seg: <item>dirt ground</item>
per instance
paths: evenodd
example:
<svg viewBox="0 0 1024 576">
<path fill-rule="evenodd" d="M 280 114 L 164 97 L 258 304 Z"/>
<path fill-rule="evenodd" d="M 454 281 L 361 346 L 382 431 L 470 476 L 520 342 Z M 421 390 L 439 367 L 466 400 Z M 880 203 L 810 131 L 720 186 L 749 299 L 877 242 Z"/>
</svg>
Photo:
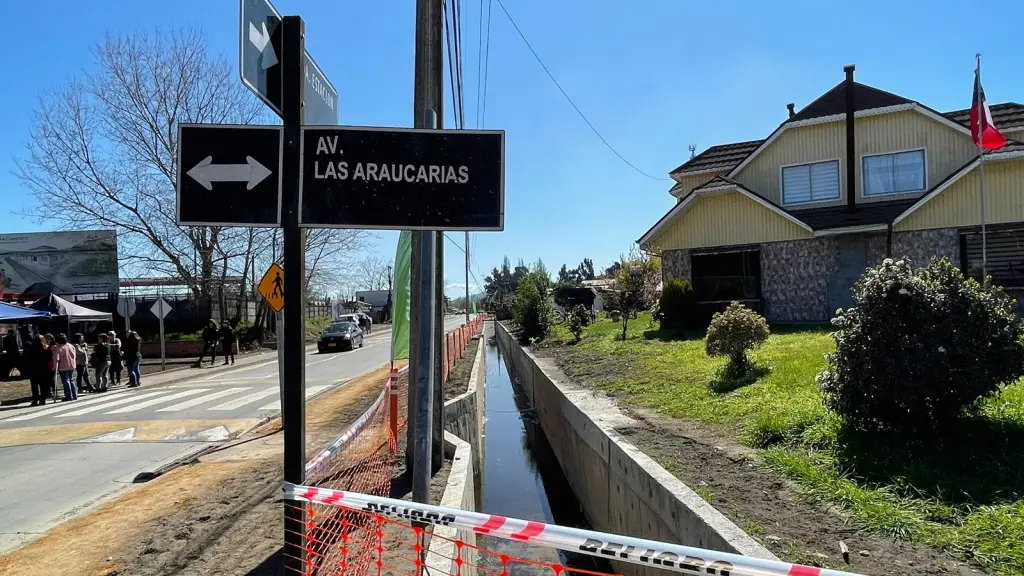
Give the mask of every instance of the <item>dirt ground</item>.
<svg viewBox="0 0 1024 576">
<path fill-rule="evenodd" d="M 751 450 L 726 439 L 709 435 L 695 426 L 643 412 L 630 412 L 639 426 L 618 431 L 689 486 L 710 497 L 713 506 L 778 556 L 786 561 L 869 574 L 971 574 L 972 570 L 952 557 L 930 547 L 880 537 L 852 528 L 838 512 L 820 508 L 801 499 L 790 483 L 762 467 Z M 849 549 L 849 564 L 844 562 L 838 541 L 843 541 Z"/>
<path fill-rule="evenodd" d="M 200 461 L 174 470 L 139 487 L 85 515 L 73 519 L 29 545 L 0 558 L 0 574 L 88 576 L 189 574 L 262 576 L 279 573 L 282 513 L 280 493 L 282 479 L 281 458 L 282 437 L 279 421 L 271 421 L 226 448 L 202 457 Z M 320 396 L 307 405 L 307 444 L 309 456 L 328 443 L 371 404 L 386 380 L 388 371 L 383 368 Z"/>
<path fill-rule="evenodd" d="M 471 340 L 463 356 L 457 360 L 450 374 L 450 380 L 446 385 L 444 390 L 445 394 L 445 401 L 465 393 L 468 389 L 468 385 L 470 376 L 481 338 L 476 338 Z"/>
</svg>

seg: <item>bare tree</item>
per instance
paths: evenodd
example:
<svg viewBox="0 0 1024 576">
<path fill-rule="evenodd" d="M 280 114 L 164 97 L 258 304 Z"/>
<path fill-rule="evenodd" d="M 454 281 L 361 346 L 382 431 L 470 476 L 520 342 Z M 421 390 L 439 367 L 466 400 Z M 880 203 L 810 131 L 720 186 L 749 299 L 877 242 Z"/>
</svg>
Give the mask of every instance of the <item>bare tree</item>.
<svg viewBox="0 0 1024 576">
<path fill-rule="evenodd" d="M 119 256 L 130 270 L 179 277 L 197 296 L 212 297 L 216 275 L 224 276 L 228 261 L 240 253 L 235 246 L 228 246 L 226 235 L 244 239 L 248 233 L 232 234 L 219 227 L 178 227 L 175 222 L 177 124 L 181 122 L 250 123 L 260 118 L 263 107 L 234 80 L 231 66 L 223 57 L 210 57 L 205 35 L 197 29 L 177 29 L 121 36 L 108 36 L 93 49 L 96 72 L 69 81 L 67 86 L 39 100 L 24 157 L 16 161 L 16 174 L 39 199 L 31 215 L 66 229 L 88 227 L 115 228 L 119 235 Z"/>
<path fill-rule="evenodd" d="M 389 281 L 393 272 L 392 268 L 389 262 L 375 255 L 369 255 L 358 261 L 355 266 L 356 282 L 363 290 L 385 290 L 389 285 Z"/>
</svg>

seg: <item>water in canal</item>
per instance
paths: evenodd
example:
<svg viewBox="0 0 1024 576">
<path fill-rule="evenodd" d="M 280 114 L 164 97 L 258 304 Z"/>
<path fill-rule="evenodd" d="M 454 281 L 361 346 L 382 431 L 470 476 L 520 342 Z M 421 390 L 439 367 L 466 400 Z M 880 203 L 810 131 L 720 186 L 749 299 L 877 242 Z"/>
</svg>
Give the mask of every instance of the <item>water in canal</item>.
<svg viewBox="0 0 1024 576">
<path fill-rule="evenodd" d="M 486 348 L 486 383 L 485 458 L 482 493 L 483 512 L 580 528 L 589 528 L 584 514 L 526 398 L 521 395 L 521 389 L 513 386 L 505 360 L 495 342 L 491 339 Z M 548 557 L 536 559 L 562 563 L 578 569 L 597 570 L 603 567 L 595 564 L 593 558 L 559 551 L 557 558 L 547 550 Z M 488 550 L 518 556 L 546 552 L 536 547 L 525 547 L 521 544 L 488 541 Z M 494 550 L 494 546 L 502 546 L 503 550 Z"/>
</svg>

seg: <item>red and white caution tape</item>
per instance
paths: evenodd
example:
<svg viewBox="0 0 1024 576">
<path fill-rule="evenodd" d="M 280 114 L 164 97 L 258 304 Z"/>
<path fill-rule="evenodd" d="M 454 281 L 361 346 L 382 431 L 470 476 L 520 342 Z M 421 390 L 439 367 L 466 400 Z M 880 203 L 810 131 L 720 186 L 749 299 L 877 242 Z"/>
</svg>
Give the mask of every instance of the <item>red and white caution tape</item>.
<svg viewBox="0 0 1024 576">
<path fill-rule="evenodd" d="M 319 472 L 329 463 L 363 431 L 372 419 L 376 416 L 378 412 L 386 406 L 384 400 L 389 395 L 390 383 L 384 388 L 369 408 L 340 435 L 336 440 L 307 462 L 305 471 L 307 479 Z M 397 372 L 401 373 L 409 368 L 405 367 Z"/>
<path fill-rule="evenodd" d="M 668 543 L 479 513 L 363 494 L 285 483 L 284 488 L 285 498 L 346 508 L 374 515 L 403 519 L 473 531 L 480 534 L 599 557 L 689 574 L 728 576 L 856 576 L 851 573 L 805 566 Z"/>
</svg>

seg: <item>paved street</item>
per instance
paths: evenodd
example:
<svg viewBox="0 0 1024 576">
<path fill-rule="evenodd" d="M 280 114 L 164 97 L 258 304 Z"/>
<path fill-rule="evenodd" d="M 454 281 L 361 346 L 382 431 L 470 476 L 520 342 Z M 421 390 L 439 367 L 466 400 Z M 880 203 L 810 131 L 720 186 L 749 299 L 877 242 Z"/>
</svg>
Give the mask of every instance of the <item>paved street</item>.
<svg viewBox="0 0 1024 576">
<path fill-rule="evenodd" d="M 0 412 L 0 517 L 5 519 L 0 537 L 0 553 L 12 548 L 90 506 L 127 488 L 139 474 L 154 470 L 170 462 L 236 436 L 280 412 L 277 356 L 267 355 L 267 360 L 243 367 L 197 371 L 190 379 L 171 384 L 147 387 L 143 378 L 143 388 L 82 397 L 79 401 Z M 325 354 L 307 353 L 306 374 L 306 395 L 308 399 L 381 366 L 389 359 L 390 332 L 370 335 L 362 349 Z M 463 318 L 446 318 L 446 331 L 461 325 Z"/>
</svg>

